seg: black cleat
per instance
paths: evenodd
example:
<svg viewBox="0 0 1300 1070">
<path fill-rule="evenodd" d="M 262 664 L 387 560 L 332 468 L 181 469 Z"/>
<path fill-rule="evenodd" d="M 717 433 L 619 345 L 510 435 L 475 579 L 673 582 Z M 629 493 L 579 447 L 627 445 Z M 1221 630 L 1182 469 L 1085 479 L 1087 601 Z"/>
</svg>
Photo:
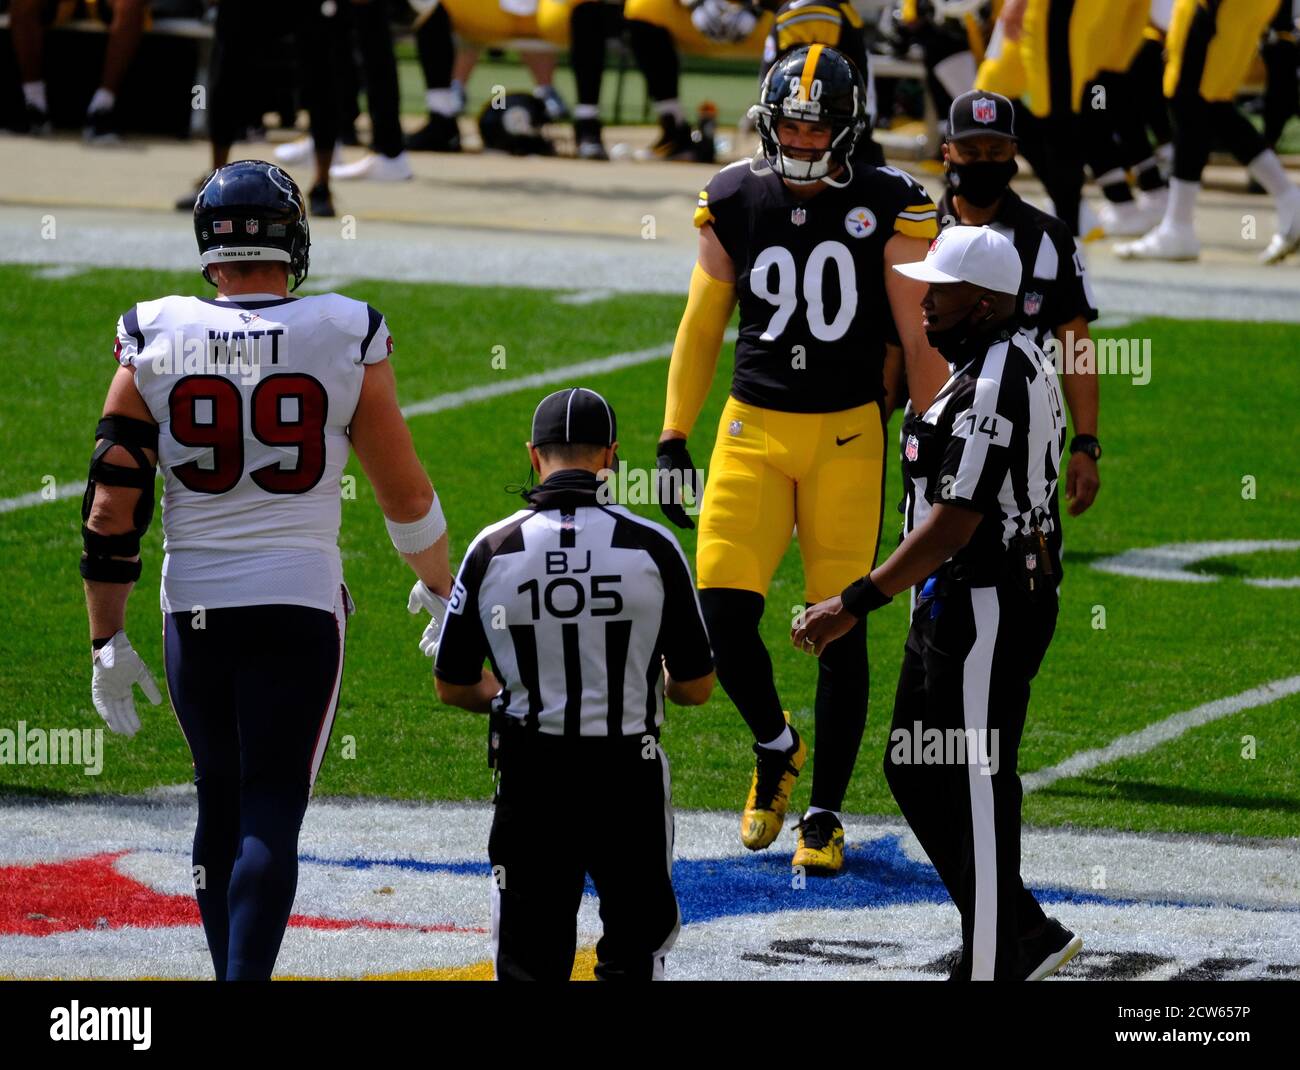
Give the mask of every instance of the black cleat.
<svg viewBox="0 0 1300 1070">
<path fill-rule="evenodd" d="M 407 135 L 405 139 L 405 146 L 408 151 L 416 151 L 453 153 L 462 151 L 462 147 L 458 123 L 456 117 L 430 113 L 426 125 L 414 133 Z"/>
<path fill-rule="evenodd" d="M 1083 947 L 1082 939 L 1067 929 L 1053 918 L 1049 918 L 1036 932 L 1020 938 L 1019 945 L 1019 974 L 1024 980 L 1031 981 L 1041 980 L 1055 973 L 1073 958 Z"/>
<path fill-rule="evenodd" d="M 85 126 L 83 130 L 83 139 L 87 144 L 102 146 L 113 145 L 120 142 L 119 129 L 115 109 L 102 109 L 87 114 Z"/>
<path fill-rule="evenodd" d="M 335 214 L 331 193 L 327 185 L 319 183 L 311 188 L 308 195 L 309 207 L 309 215 L 318 218 L 333 218 Z"/>
<path fill-rule="evenodd" d="M 599 119 L 578 119 L 573 122 L 576 145 L 576 155 L 578 159 L 607 161 L 609 157 L 602 140 L 602 127 Z"/>
<path fill-rule="evenodd" d="M 660 137 L 649 149 L 651 158 L 667 160 L 685 160 L 692 161 L 698 159 L 699 147 L 693 138 L 690 124 L 683 120 L 678 120 L 670 115 L 662 115 L 659 120 L 661 129 Z"/>
<path fill-rule="evenodd" d="M 42 137 L 52 134 L 52 126 L 46 111 L 28 102 L 25 108 L 25 127 L 24 132 L 32 136 Z"/>
</svg>

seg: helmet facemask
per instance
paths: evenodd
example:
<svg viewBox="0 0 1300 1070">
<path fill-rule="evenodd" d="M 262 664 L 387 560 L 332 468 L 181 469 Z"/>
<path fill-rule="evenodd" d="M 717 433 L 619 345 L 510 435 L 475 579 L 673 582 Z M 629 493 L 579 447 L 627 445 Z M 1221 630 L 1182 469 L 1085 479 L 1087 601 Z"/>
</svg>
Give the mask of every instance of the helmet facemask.
<svg viewBox="0 0 1300 1070">
<path fill-rule="evenodd" d="M 751 107 L 748 113 L 760 136 L 763 156 L 769 168 L 791 185 L 811 185 L 821 181 L 834 186 L 843 186 L 852 180 L 851 155 L 867 125 L 865 91 L 861 78 L 853 71 L 850 94 L 840 94 L 848 99 L 837 102 L 823 100 L 820 78 L 811 79 L 811 92 L 807 92 L 802 79 L 791 77 L 790 64 L 778 63 L 769 72 L 764 82 L 758 103 Z M 775 130 L 779 119 L 828 123 L 831 131 L 830 143 L 818 159 L 806 159 L 792 155 L 788 147 L 783 146 Z M 841 180 L 829 177 L 839 168 L 847 168 L 848 176 Z M 839 60 L 848 68 L 848 60 Z"/>
</svg>

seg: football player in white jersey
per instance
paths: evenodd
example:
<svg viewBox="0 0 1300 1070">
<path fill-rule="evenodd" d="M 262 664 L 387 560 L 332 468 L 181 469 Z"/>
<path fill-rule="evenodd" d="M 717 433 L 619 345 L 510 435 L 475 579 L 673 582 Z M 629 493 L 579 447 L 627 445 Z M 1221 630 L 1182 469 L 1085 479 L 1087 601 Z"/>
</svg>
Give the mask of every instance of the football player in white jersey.
<svg viewBox="0 0 1300 1070">
<path fill-rule="evenodd" d="M 308 270 L 309 234 L 302 194 L 286 173 L 271 164 L 242 160 L 215 171 L 197 195 L 194 217 L 204 276 L 218 290 L 215 298 L 172 296 L 135 305 L 118 322 L 115 373 L 99 423 L 83 509 L 84 577 L 92 643 L 94 705 L 113 730 L 132 736 L 139 727 L 133 685 L 158 704 L 158 688 L 124 633 L 126 599 L 141 570 L 139 546 L 154 509 L 155 464 L 164 470 L 162 584 L 166 673 L 171 700 L 194 759 L 199 808 L 193 855 L 198 901 L 217 979 L 270 978 L 296 893 L 298 830 L 330 737 L 341 682 L 346 618 L 352 607 L 339 555 L 340 479 L 351 445 L 370 479 L 395 546 L 419 577 L 407 607 L 434 616 L 421 645 L 430 654 L 451 585 L 445 520 L 397 404 L 388 329 L 382 315 L 364 303 L 335 294 L 290 298 Z"/>
</svg>

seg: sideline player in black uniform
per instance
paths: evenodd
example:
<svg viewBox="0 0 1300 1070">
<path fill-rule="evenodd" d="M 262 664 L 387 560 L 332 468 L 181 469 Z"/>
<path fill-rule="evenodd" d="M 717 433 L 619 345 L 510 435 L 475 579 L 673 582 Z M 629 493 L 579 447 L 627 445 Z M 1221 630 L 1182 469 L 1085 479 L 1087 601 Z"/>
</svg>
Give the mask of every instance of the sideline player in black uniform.
<svg viewBox="0 0 1300 1070">
<path fill-rule="evenodd" d="M 938 204 L 940 228 L 956 225 L 985 225 L 1012 240 L 1024 268 L 1016 305 L 1017 322 L 1043 349 L 1053 337 L 1061 357 L 1061 382 L 1075 434 L 1070 443 L 1065 489 L 1071 515 L 1079 515 L 1092 505 L 1100 486 L 1097 464 L 1102 452 L 1098 439 L 1099 389 L 1095 369 L 1075 363 L 1077 349 L 1091 340 L 1088 324 L 1098 316 L 1082 257 L 1068 228 L 1061 220 L 1027 203 L 1008 186 L 1017 169 L 1014 109 L 1007 97 L 974 89 L 955 100 L 950 111 L 948 133 L 943 149 L 947 189 Z"/>
<path fill-rule="evenodd" d="M 1010 241 L 988 228 L 959 226 L 941 232 L 923 262 L 894 269 L 930 284 L 923 303 L 926 332 L 955 370 L 929 408 L 904 420 L 905 538 L 885 563 L 809 611 L 792 630 L 794 645 L 818 656 L 871 612 L 918 584 L 884 770 L 898 803 L 961 913 L 963 948 L 953 979 L 1036 980 L 1054 972 L 1080 950 L 1083 942 L 1044 913 L 1020 879 L 1020 814 L 1022 791 L 1016 766 L 1031 685 L 1056 628 L 1060 560 L 1050 541 L 1066 422 L 1054 375 L 1043 354 L 1014 320 L 1022 266 Z M 936 757 L 931 748 L 936 735 L 952 747 Z"/>
<path fill-rule="evenodd" d="M 755 735 L 756 766 L 742 821 L 742 842 L 755 851 L 769 845 L 778 833 L 808 747 L 785 718 L 759 628 L 768 586 L 797 526 L 808 603 L 824 599 L 871 566 L 878 547 L 884 479 L 884 423 L 897 366 L 899 333 L 913 399 L 922 410 L 946 377 L 946 365 L 926 344 L 915 311 L 921 287 L 886 269 L 919 258 L 936 231 L 935 208 L 927 193 L 902 171 L 853 165 L 853 151 L 866 126 L 866 88 L 858 68 L 832 48 L 817 44 L 791 52 L 769 71 L 755 114 L 764 155 L 723 168 L 701 194 L 695 221 L 700 230 L 699 257 L 671 360 L 658 468 L 693 481 L 695 470 L 686 445 L 713 379 L 725 327 L 738 300 L 741 322 L 730 396 L 722 413 L 702 505 L 697 557 L 698 581 L 720 681 Z M 809 873 L 834 874 L 843 866 L 843 829 L 838 817 L 864 731 L 869 693 L 865 626 L 835 644 L 820 665 L 815 705 L 818 754 L 810 807 L 801 824 L 794 864 Z M 666 516 L 680 526 L 693 526 L 676 495 L 660 493 Z"/>
</svg>

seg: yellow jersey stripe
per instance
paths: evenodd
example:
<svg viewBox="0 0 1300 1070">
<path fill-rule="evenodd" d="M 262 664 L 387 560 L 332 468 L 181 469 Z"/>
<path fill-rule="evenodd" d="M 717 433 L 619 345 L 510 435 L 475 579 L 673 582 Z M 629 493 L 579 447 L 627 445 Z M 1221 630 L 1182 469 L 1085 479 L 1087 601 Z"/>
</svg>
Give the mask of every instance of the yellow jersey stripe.
<svg viewBox="0 0 1300 1070">
<path fill-rule="evenodd" d="M 801 80 L 802 100 L 807 101 L 812 100 L 811 91 L 811 86 L 824 45 L 820 44 L 813 44 L 810 49 L 801 74 Z"/>
<path fill-rule="evenodd" d="M 858 29 L 862 28 L 864 24 L 863 20 L 851 3 L 840 3 L 841 10 L 845 18 L 853 28 Z"/>
<path fill-rule="evenodd" d="M 894 220 L 894 230 L 906 236 L 928 239 L 933 239 L 938 233 L 937 220 L 933 217 L 923 221 L 912 220 L 900 215 Z"/>
</svg>

